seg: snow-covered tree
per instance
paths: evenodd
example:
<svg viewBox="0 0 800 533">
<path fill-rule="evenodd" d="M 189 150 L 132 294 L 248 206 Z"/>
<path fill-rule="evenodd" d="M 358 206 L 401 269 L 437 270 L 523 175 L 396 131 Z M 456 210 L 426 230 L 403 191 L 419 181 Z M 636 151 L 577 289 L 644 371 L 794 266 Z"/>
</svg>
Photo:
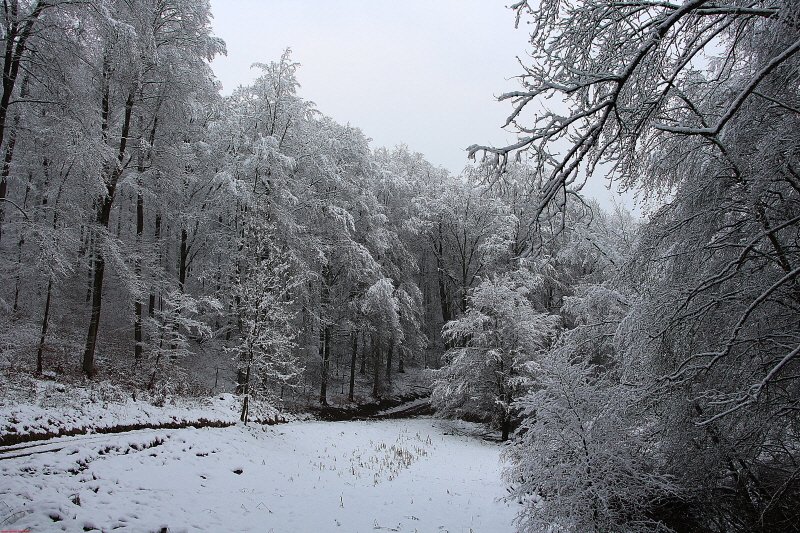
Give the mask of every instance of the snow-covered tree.
<svg viewBox="0 0 800 533">
<path fill-rule="evenodd" d="M 432 372 L 432 403 L 441 416 L 482 420 L 502 430 L 503 441 L 509 438 L 513 415 L 512 403 L 530 386 L 531 365 L 539 354 L 551 344 L 558 329 L 560 317 L 535 310 L 527 296 L 541 279 L 522 270 L 485 280 L 470 293 L 468 309 L 462 317 L 445 325 L 444 335 L 453 347 L 445 355 L 445 365 L 440 369 Z"/>
<path fill-rule="evenodd" d="M 713 2 L 706 0 L 667 2 L 588 0 L 566 3 L 558 0 L 520 1 L 513 5 L 518 22 L 530 22 L 532 59 L 520 76 L 521 89 L 501 96 L 515 106 L 507 122 L 519 132 L 518 142 L 502 148 L 471 146 L 471 155 L 486 154 L 496 170 L 485 177 L 491 184 L 501 180 L 510 154 L 517 153 L 533 165 L 543 184 L 537 204 L 537 217 L 544 222 L 554 209 L 567 216 L 569 199 L 585 180 L 603 172 L 623 188 L 634 189 L 657 205 L 632 254 L 633 262 L 621 269 L 630 310 L 617 329 L 613 348 L 619 364 L 629 368 L 659 407 L 657 448 L 664 454 L 660 467 L 682 485 L 684 499 L 664 506 L 659 517 L 677 527 L 724 530 L 790 530 L 800 495 L 796 482 L 798 475 L 797 432 L 797 404 L 799 342 L 796 287 L 800 191 L 798 148 L 800 36 L 797 1 Z M 556 100 L 564 105 L 546 107 Z"/>
<path fill-rule="evenodd" d="M 289 251 L 280 248 L 268 230 L 261 224 L 252 224 L 248 230 L 248 263 L 235 290 L 240 330 L 238 345 L 233 350 L 242 379 L 240 384 L 244 396 L 241 420 L 247 422 L 251 396 L 271 386 L 296 385 L 303 368 L 294 349 L 296 308 L 292 299 L 304 280 L 297 273 L 297 261 Z"/>
<path fill-rule="evenodd" d="M 400 321 L 400 306 L 392 280 L 384 277 L 380 279 L 368 289 L 364 297 L 362 308 L 363 313 L 369 317 L 370 327 L 374 347 L 373 376 L 373 397 L 380 398 L 383 390 L 381 375 L 382 363 L 385 354 L 390 363 L 392 354 L 397 344 L 403 340 L 403 334 Z"/>
<path fill-rule="evenodd" d="M 591 532 L 652 532 L 669 530 L 649 515 L 659 501 L 681 495 L 670 476 L 659 473 L 659 456 L 652 447 L 652 423 L 641 418 L 640 405 L 643 401 L 641 391 L 618 383 L 615 374 L 593 365 L 573 353 L 568 342 L 541 354 L 533 365 L 532 390 L 513 405 L 520 410 L 523 420 L 512 443 L 503 453 L 512 465 L 503 472 L 512 489 L 508 499 L 523 503 L 524 509 L 518 518 L 519 531 L 527 533 L 553 531 L 568 533 Z"/>
</svg>

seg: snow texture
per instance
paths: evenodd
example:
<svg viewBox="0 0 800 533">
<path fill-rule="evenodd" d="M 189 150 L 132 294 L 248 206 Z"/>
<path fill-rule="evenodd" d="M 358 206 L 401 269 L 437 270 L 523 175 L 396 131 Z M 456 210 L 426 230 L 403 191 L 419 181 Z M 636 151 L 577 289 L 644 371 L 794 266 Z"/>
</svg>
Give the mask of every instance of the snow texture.
<svg viewBox="0 0 800 533">
<path fill-rule="evenodd" d="M 82 436 L 57 451 L 0 459 L 0 528 L 5 529 L 43 531 L 185 531 L 330 532 L 352 533 L 378 531 L 471 533 L 511 531 L 515 507 L 499 500 L 506 492 L 500 478 L 499 446 L 465 435 L 464 427 L 430 419 L 347 422 L 296 422 L 275 426 L 252 426 L 131 432 L 125 435 Z"/>
<path fill-rule="evenodd" d="M 30 380 L 32 398 L 22 402 L 18 394 L 0 397 L 0 443 L 18 442 L 54 436 L 96 432 L 108 432 L 116 428 L 134 429 L 139 427 L 182 426 L 207 424 L 232 425 L 238 421 L 241 408 L 241 399 L 226 393 L 209 398 L 195 399 L 169 398 L 162 407 L 143 401 L 135 401 L 129 397 L 123 397 L 118 389 L 103 383 L 94 388 L 70 387 L 58 383 L 36 380 Z M 251 409 L 251 420 L 270 422 L 284 418 L 277 410 L 267 404 L 258 402 Z"/>
</svg>

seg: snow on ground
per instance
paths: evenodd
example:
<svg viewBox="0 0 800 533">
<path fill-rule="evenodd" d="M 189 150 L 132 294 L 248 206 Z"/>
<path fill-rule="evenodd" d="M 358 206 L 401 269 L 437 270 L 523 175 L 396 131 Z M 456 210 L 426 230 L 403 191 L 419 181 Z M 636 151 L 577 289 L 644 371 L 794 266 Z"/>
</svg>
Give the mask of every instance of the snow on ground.
<svg viewBox="0 0 800 533">
<path fill-rule="evenodd" d="M 202 423 L 235 424 L 239 418 L 242 398 L 226 393 L 207 398 L 168 398 L 156 405 L 148 402 L 146 396 L 136 401 L 119 389 L 103 382 L 93 383 L 88 387 L 71 387 L 58 383 L 40 380 L 29 380 L 24 384 L 29 388 L 27 398 L 21 398 L 19 392 L 0 381 L 0 443 L 18 436 L 22 441 L 37 437 L 104 431 L 119 427 L 189 425 Z M 251 402 L 251 419 L 270 421 L 286 417 L 265 402 Z"/>
<path fill-rule="evenodd" d="M 506 493 L 500 477 L 499 445 L 476 439 L 443 421 L 418 419 L 342 422 L 295 422 L 282 425 L 148 431 L 81 441 L 58 451 L 0 460 L 0 529 L 42 531 L 182 531 L 292 533 L 353 533 L 375 531 L 477 533 L 514 531 L 511 524 L 516 508 L 497 500 Z"/>
</svg>

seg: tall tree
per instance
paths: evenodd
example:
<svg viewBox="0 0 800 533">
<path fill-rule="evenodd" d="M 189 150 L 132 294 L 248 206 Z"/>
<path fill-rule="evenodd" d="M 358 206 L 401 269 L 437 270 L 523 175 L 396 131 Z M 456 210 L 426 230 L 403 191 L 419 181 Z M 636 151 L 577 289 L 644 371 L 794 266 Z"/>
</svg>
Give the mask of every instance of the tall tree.
<svg viewBox="0 0 800 533">
<path fill-rule="evenodd" d="M 549 207 L 565 212 L 568 199 L 586 177 L 602 170 L 621 185 L 661 202 L 643 232 L 631 266 L 624 270 L 636 295 L 615 339 L 622 365 L 638 370 L 635 382 L 651 391 L 653 411 L 641 414 L 644 421 L 653 415 L 660 425 L 651 447 L 659 450 L 662 472 L 673 475 L 685 492 L 680 500 L 665 496 L 665 503 L 650 514 L 669 527 L 737 531 L 792 531 L 792 511 L 799 503 L 797 434 L 788 428 L 797 426 L 798 353 L 796 280 L 798 212 L 798 65 L 800 61 L 800 13 L 796 2 L 714 2 L 695 0 L 676 3 L 541 0 L 514 4 L 518 22 L 530 19 L 534 61 L 521 75 L 522 89 L 501 96 L 515 105 L 507 124 L 518 127 L 519 141 L 504 148 L 471 146 L 470 154 L 484 153 L 497 164 L 488 181 L 500 180 L 510 153 L 524 151 L 545 181 L 536 211 L 546 220 Z M 554 96 L 565 101 L 567 109 L 537 110 L 533 124 L 523 125 L 523 109 Z"/>
<path fill-rule="evenodd" d="M 22 62 L 31 60 L 30 42 L 31 36 L 40 31 L 42 14 L 55 6 L 45 1 L 36 0 L 32 2 L 16 0 L 9 0 L 0 9 L 0 22 L 3 32 L 0 41 L 3 45 L 3 71 L 2 92 L 0 96 L 0 153 L 4 154 L 4 166 L 0 181 L 0 240 L 2 235 L 6 203 L 14 203 L 7 197 L 8 175 L 6 170 L 13 156 L 15 139 L 13 130 L 6 141 L 7 121 L 12 100 L 16 90 Z"/>
<path fill-rule="evenodd" d="M 98 90 L 100 117 L 99 132 L 103 158 L 98 166 L 103 192 L 96 201 L 97 211 L 94 228 L 99 243 L 95 250 L 92 268 L 91 300 L 91 314 L 83 360 L 83 370 L 89 377 L 95 373 L 94 356 L 98 334 L 108 241 L 107 231 L 120 180 L 136 157 L 127 144 L 133 136 L 134 117 L 146 103 L 150 105 L 151 112 L 141 111 L 150 119 L 141 121 L 142 126 L 149 129 L 154 142 L 159 110 L 170 106 L 190 103 L 195 88 L 191 86 L 198 78 L 210 81 L 208 63 L 217 53 L 224 50 L 220 41 L 210 36 L 210 10 L 207 2 L 191 5 L 179 2 L 145 2 L 134 5 L 115 3 L 111 9 L 100 10 L 101 16 L 96 19 L 97 45 L 94 58 L 100 84 Z M 137 304 L 137 344 L 141 343 L 141 307 Z M 161 69 L 171 62 L 177 69 Z M 137 211 L 141 203 L 137 195 Z M 137 222 L 144 214 L 137 213 Z M 140 160 L 142 171 L 145 163 Z"/>
</svg>

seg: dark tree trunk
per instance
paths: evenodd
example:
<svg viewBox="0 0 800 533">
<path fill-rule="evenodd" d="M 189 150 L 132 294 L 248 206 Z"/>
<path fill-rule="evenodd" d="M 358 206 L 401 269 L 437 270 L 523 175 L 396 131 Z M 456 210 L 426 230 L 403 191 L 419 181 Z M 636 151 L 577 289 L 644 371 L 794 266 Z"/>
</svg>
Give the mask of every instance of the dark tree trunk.
<svg viewBox="0 0 800 533">
<path fill-rule="evenodd" d="M 14 126 L 11 131 L 4 155 L 2 171 L 0 174 L 0 239 L 2 239 L 2 228 L 4 221 L 4 204 L 7 197 L 7 188 L 8 178 L 10 174 L 10 165 L 13 158 L 13 154 L 16 143 L 16 131 L 19 121 L 19 115 L 17 114 L 14 118 Z"/>
<path fill-rule="evenodd" d="M 137 169 L 138 175 L 138 186 L 136 204 L 136 239 L 139 256 L 137 257 L 135 265 L 135 274 L 137 281 L 141 282 L 141 259 L 144 228 L 144 197 L 142 193 L 142 188 L 141 177 L 147 170 L 147 164 L 150 158 L 150 151 L 154 143 L 156 130 L 158 121 L 157 115 L 153 120 L 153 125 L 149 133 L 149 147 L 147 154 L 143 148 L 139 148 L 139 153 Z M 135 364 L 137 368 L 143 356 L 143 320 L 144 304 L 143 299 L 144 295 L 140 294 L 137 298 L 135 304 L 135 322 L 134 326 L 135 348 Z M 155 305 L 153 300 L 151 305 Z"/>
<path fill-rule="evenodd" d="M 252 353 L 249 355 L 247 367 L 244 379 L 243 390 L 244 397 L 243 402 L 242 410 L 240 420 L 246 425 L 248 421 L 249 407 L 249 396 L 250 378 L 250 374 L 252 363 Z"/>
<path fill-rule="evenodd" d="M 87 274 L 86 295 L 85 302 L 90 303 L 92 296 L 92 285 L 94 273 L 94 267 L 95 241 L 94 232 L 91 228 L 87 228 L 88 237 L 87 238 Z"/>
<path fill-rule="evenodd" d="M 134 355 L 135 357 L 135 364 L 137 369 L 143 354 L 143 304 L 142 299 L 143 295 L 136 297 L 135 308 L 135 320 L 134 327 L 135 349 Z M 140 255 L 142 252 L 142 240 L 144 225 L 144 201 L 141 189 L 137 193 L 137 211 L 136 218 L 137 222 L 136 237 Z M 137 280 L 141 281 L 141 257 L 137 257 L 135 265 L 135 275 Z"/>
<path fill-rule="evenodd" d="M 155 218 L 155 226 L 154 237 L 156 248 L 158 248 L 158 243 L 160 239 L 161 233 L 162 218 L 160 214 L 157 214 Z M 152 318 L 154 315 L 156 299 L 156 294 L 152 291 L 149 296 L 148 311 L 148 315 Z M 159 253 L 159 264 L 160 262 L 160 251 Z"/>
<path fill-rule="evenodd" d="M 361 360 L 359 372 L 362 376 L 366 374 L 366 361 L 368 352 L 367 347 L 368 338 L 365 333 L 362 338 Z M 371 339 L 370 341 L 370 347 L 371 345 Z"/>
<path fill-rule="evenodd" d="M 13 310 L 16 313 L 19 309 L 19 298 L 21 278 L 20 273 L 21 269 L 19 269 L 16 276 L 15 283 L 15 288 Z M 17 261 L 20 265 L 22 261 L 22 250 L 25 243 L 24 233 L 22 233 L 18 241 L 18 254 Z M 31 188 L 29 183 L 27 186 L 23 203 L 23 209 L 27 209 L 27 203 Z"/>
<path fill-rule="evenodd" d="M 504 413 L 502 421 L 502 425 L 501 429 L 502 431 L 501 440 L 506 442 L 509 438 L 511 423 L 511 418 L 509 413 Z"/>
<path fill-rule="evenodd" d="M 448 301 L 448 296 L 447 292 L 445 274 L 441 264 L 439 264 L 437 269 L 438 273 L 437 279 L 438 283 L 439 295 L 442 320 L 445 325 L 448 322 L 452 319 L 452 315 L 450 311 L 450 307 Z M 438 253 L 441 254 L 442 248 L 441 241 L 439 244 Z"/>
<path fill-rule="evenodd" d="M 373 387 L 372 396 L 376 399 L 380 399 L 380 374 L 382 357 L 380 352 L 381 344 L 380 342 L 376 343 L 373 338 L 373 357 L 374 361 L 373 368 Z"/>
<path fill-rule="evenodd" d="M 354 390 L 356 367 L 357 361 L 358 335 L 358 331 L 354 330 L 351 334 L 352 338 L 351 359 L 350 370 L 349 389 L 348 398 L 350 402 L 354 402 Z"/>
<path fill-rule="evenodd" d="M 48 283 L 45 306 L 40 335 L 40 340 L 37 352 L 37 368 L 36 373 L 40 375 L 43 371 L 43 354 L 49 323 L 54 277 L 51 272 L 48 279 Z M 59 205 L 69 171 L 67 171 L 58 190 L 53 208 L 53 222 L 52 227 L 54 231 L 57 231 L 59 223 Z M 46 194 L 41 204 L 46 205 L 48 200 Z"/>
<path fill-rule="evenodd" d="M 43 319 L 41 329 L 40 340 L 37 352 L 36 375 L 41 375 L 43 371 L 43 353 L 47 331 L 48 330 L 50 309 L 51 305 L 52 283 L 52 276 L 49 278 L 48 285 L 45 306 Z"/>
<path fill-rule="evenodd" d="M 10 25 L 5 28 L 6 49 L 4 54 L 2 88 L 2 94 L 0 98 L 0 146 L 3 142 L 5 131 L 5 125 L 8 114 L 8 109 L 19 72 L 20 63 L 23 55 L 27 50 L 27 42 L 32 32 L 35 23 L 41 14 L 44 8 L 49 7 L 46 3 L 37 1 L 31 13 L 20 28 L 16 19 L 18 15 L 17 8 L 17 1 L 11 2 L 12 12 L 7 20 L 11 21 Z"/>
<path fill-rule="evenodd" d="M 90 320 L 83 360 L 82 368 L 85 374 L 89 377 L 93 377 L 96 371 L 94 361 L 102 299 L 102 293 L 105 265 L 103 255 L 100 251 L 96 251 L 95 256 Z"/>
<path fill-rule="evenodd" d="M 386 378 L 386 383 L 390 393 L 391 392 L 392 374 L 391 376 L 392 366 L 392 361 L 394 350 L 394 339 L 390 338 L 388 347 L 387 351 Z"/>
<path fill-rule="evenodd" d="M 102 245 L 96 246 L 92 290 L 92 300 L 90 322 L 87 334 L 86 348 L 84 352 L 82 368 L 87 377 L 92 378 L 96 371 L 94 361 L 102 300 L 102 293 L 105 264 Z M 121 130 L 119 150 L 114 164 L 109 165 L 108 174 L 106 181 L 106 195 L 100 199 L 100 207 L 98 211 L 97 223 L 100 228 L 108 228 L 111 210 L 115 196 L 116 186 L 124 168 L 123 164 L 130 127 L 131 116 L 134 103 L 134 90 L 131 90 L 126 102 L 124 119 Z M 103 96 L 103 129 L 104 135 L 107 130 L 108 102 L 108 89 L 106 85 L 106 90 Z"/>
<path fill-rule="evenodd" d="M 189 251 L 188 238 L 188 233 L 186 229 L 182 229 L 181 232 L 180 253 L 179 264 L 179 284 L 182 292 L 183 292 L 185 284 L 187 272 L 187 263 Z"/>
<path fill-rule="evenodd" d="M 327 388 L 329 376 L 331 327 L 326 324 L 321 333 L 321 339 L 322 343 L 320 347 L 320 354 L 322 357 L 321 382 L 320 404 L 327 406 Z"/>
</svg>

